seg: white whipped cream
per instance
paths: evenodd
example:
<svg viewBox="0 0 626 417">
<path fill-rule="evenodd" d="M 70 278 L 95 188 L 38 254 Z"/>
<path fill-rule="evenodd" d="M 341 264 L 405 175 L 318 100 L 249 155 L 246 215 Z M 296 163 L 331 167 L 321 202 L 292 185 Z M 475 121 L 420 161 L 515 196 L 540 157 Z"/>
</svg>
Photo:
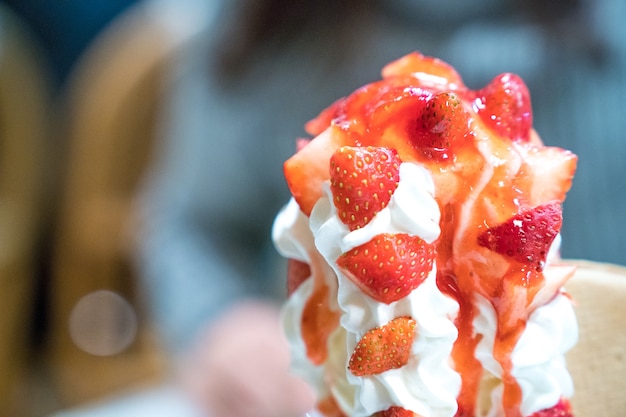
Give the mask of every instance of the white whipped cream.
<svg viewBox="0 0 626 417">
<path fill-rule="evenodd" d="M 361 228 L 350 232 L 348 227 L 337 217 L 335 207 L 332 203 L 331 193 L 328 182 L 324 184 L 325 195 L 316 203 L 311 214 L 310 227 L 315 237 L 315 246 L 331 264 L 342 254 L 354 248 L 371 240 L 373 236 L 384 233 L 405 233 L 420 237 L 430 244 L 439 237 L 440 231 L 439 225 L 440 217 L 439 207 L 434 199 L 434 184 L 429 172 L 423 167 L 409 163 L 401 163 L 399 170 L 399 184 L 386 207 L 376 214 L 368 224 Z"/>
<path fill-rule="evenodd" d="M 277 216 L 272 231 L 272 237 L 276 248 L 282 256 L 306 262 L 313 268 L 318 268 L 332 291 L 329 295 L 329 303 L 331 307 L 337 309 L 336 302 L 336 278 L 331 268 L 323 259 L 315 247 L 313 236 L 308 226 L 309 219 L 300 209 L 293 197 Z M 329 387 L 324 381 L 325 365 L 317 366 L 310 362 L 307 356 L 306 347 L 301 335 L 301 324 L 304 307 L 313 290 L 313 279 L 307 279 L 292 293 L 283 307 L 282 314 L 282 321 L 285 334 L 291 349 L 291 368 L 294 373 L 302 378 L 315 389 L 320 397 L 326 396 Z M 335 356 L 335 347 L 331 350 Z"/>
<path fill-rule="evenodd" d="M 301 224 L 307 220 L 292 200 L 279 215 L 274 227 L 274 240 L 280 253 L 284 256 L 307 261 L 312 251 L 311 240 L 316 251 L 324 257 L 327 265 L 333 268 L 338 284 L 336 299 L 341 310 L 341 324 L 330 338 L 329 345 L 332 353 L 325 364 L 315 367 L 306 360 L 305 348 L 300 336 L 300 319 L 304 302 L 311 293 L 311 279 L 302 284 L 286 303 L 283 316 L 288 339 L 294 352 L 292 363 L 294 371 L 305 378 L 323 395 L 330 389 L 338 403 L 346 414 L 354 417 L 371 415 L 394 405 L 409 409 L 423 416 L 453 416 L 457 410 L 456 397 L 460 388 L 460 376 L 450 367 L 449 358 L 452 346 L 457 336 L 457 330 L 452 321 L 458 312 L 458 303 L 440 292 L 436 284 L 436 265 L 422 284 L 404 299 L 388 305 L 374 301 L 355 286 L 335 265 L 336 259 L 342 254 L 382 233 L 404 233 L 419 237 L 430 243 L 438 239 L 440 214 L 434 196 L 434 184 L 427 170 L 414 164 L 404 163 L 400 165 L 400 182 L 387 207 L 379 212 L 367 226 L 351 232 L 337 216 L 328 184 L 325 185 L 325 194 L 314 207 L 307 231 Z M 383 325 L 398 316 L 410 316 L 417 322 L 417 334 L 413 344 L 411 358 L 406 366 L 367 377 L 355 377 L 347 369 L 348 360 L 358 342 L 368 330 Z"/>
<path fill-rule="evenodd" d="M 578 328 L 573 306 L 568 296 L 560 292 L 556 297 L 546 304 L 534 310 L 530 316 L 525 329 L 512 353 L 512 373 L 522 390 L 522 400 L 520 408 L 522 415 L 528 416 L 540 410 L 554 406 L 562 396 L 568 398 L 573 395 L 573 384 L 565 363 L 565 353 L 574 346 L 578 337 Z M 488 378 L 493 377 L 499 380 L 502 375 L 502 367 L 493 357 L 496 323 L 496 313 L 490 302 L 478 294 L 475 301 L 479 311 L 474 321 L 475 332 L 484 336 L 476 348 L 476 356 L 483 366 Z M 494 417 L 504 415 L 501 408 L 502 396 L 502 383 L 494 383 L 491 395 L 492 405 L 486 417 Z"/>
<path fill-rule="evenodd" d="M 325 363 L 315 367 L 307 358 L 305 346 L 301 336 L 301 320 L 303 308 L 312 291 L 313 280 L 307 280 L 292 294 L 283 309 L 284 329 L 292 351 L 292 370 L 316 389 L 321 399 L 331 392 L 344 412 L 351 417 L 369 416 L 393 405 L 399 405 L 425 417 L 453 417 L 457 409 L 456 397 L 460 388 L 460 378 L 450 365 L 450 353 L 458 332 L 452 321 L 458 312 L 458 303 L 440 292 L 436 284 L 436 265 L 422 284 L 405 298 L 388 305 L 369 298 L 337 268 L 335 262 L 340 255 L 367 242 L 380 233 L 405 233 L 432 242 L 438 239 L 440 214 L 434 195 L 434 186 L 429 172 L 423 167 L 408 162 L 400 165 L 400 183 L 386 208 L 382 210 L 363 228 L 351 231 L 337 216 L 329 186 L 325 183 L 325 193 L 315 206 L 309 219 L 292 199 L 276 218 L 273 231 L 275 246 L 283 256 L 307 262 L 316 268 L 321 269 L 333 291 L 330 295 L 331 300 L 341 312 L 340 324 L 328 340 L 330 355 Z M 570 300 L 561 293 L 546 304 L 537 308 L 530 317 L 526 328 L 513 352 L 513 373 L 522 388 L 522 415 L 528 415 L 554 405 L 561 396 L 570 397 L 573 391 L 571 379 L 565 367 L 564 353 L 576 343 L 577 325 Z M 368 330 L 384 324 L 397 316 L 411 316 L 417 323 L 417 332 L 409 362 L 404 367 L 365 377 L 354 377 L 346 367 L 356 344 Z M 484 298 L 477 296 L 478 315 L 474 321 L 475 331 L 484 335 L 477 348 L 476 355 L 483 365 L 487 377 L 494 380 L 487 388 L 493 403 L 486 417 L 501 416 L 502 384 L 498 382 L 503 370 L 493 357 L 496 317 L 492 305 Z M 558 254 L 559 236 L 550 252 L 550 261 Z"/>
</svg>

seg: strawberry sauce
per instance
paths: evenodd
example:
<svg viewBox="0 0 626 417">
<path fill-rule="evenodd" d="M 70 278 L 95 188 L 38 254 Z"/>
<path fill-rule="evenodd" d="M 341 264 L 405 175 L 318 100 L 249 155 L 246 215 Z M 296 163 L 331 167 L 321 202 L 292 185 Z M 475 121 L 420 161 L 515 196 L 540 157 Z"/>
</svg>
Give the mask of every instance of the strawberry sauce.
<svg viewBox="0 0 626 417">
<path fill-rule="evenodd" d="M 328 354 L 328 338 L 338 325 L 340 316 L 339 311 L 335 310 L 330 307 L 330 300 L 333 295 L 323 274 L 319 272 L 319 268 L 315 268 L 315 263 L 312 269 L 313 289 L 312 294 L 306 302 L 302 315 L 301 327 L 303 340 L 307 349 L 307 355 L 313 364 L 320 365 L 326 361 Z"/>
<path fill-rule="evenodd" d="M 561 149 L 545 147 L 531 127 L 532 116 L 528 91 L 520 78 L 509 74 L 497 77 L 484 89 L 473 91 L 465 87 L 454 69 L 441 61 L 418 54 L 412 54 L 384 68 L 382 80 L 361 88 L 346 98 L 338 101 L 307 125 L 316 136 L 330 126 L 333 133 L 319 136 L 318 148 L 345 146 L 376 146 L 394 148 L 403 162 L 414 162 L 428 167 L 435 184 L 435 196 L 441 211 L 441 234 L 436 243 L 437 284 L 440 290 L 458 302 L 459 312 L 455 320 L 459 334 L 452 351 L 452 361 L 463 382 L 458 397 L 458 417 L 474 417 L 477 412 L 479 392 L 485 371 L 474 353 L 483 336 L 475 332 L 474 321 L 478 313 L 477 295 L 491 302 L 497 321 L 492 357 L 501 365 L 502 374 L 497 376 L 503 384 L 502 408 L 506 417 L 525 417 L 520 412 L 522 392 L 513 374 L 512 353 L 525 329 L 534 297 L 544 284 L 543 268 L 547 251 L 560 227 L 560 206 L 571 183 L 576 163 L 576 156 Z M 302 322 L 302 334 L 312 363 L 321 364 L 327 359 L 327 337 L 339 323 L 339 313 L 329 308 L 329 287 L 322 277 L 314 274 L 315 288 L 305 307 Z M 308 145 L 285 164 L 286 175 L 294 196 L 302 195 L 305 189 L 319 189 L 331 174 L 323 173 L 301 185 L 296 168 L 313 162 L 315 148 Z M 555 212 L 546 222 L 536 207 L 548 203 Z M 490 232 L 488 245 L 483 237 Z"/>
</svg>

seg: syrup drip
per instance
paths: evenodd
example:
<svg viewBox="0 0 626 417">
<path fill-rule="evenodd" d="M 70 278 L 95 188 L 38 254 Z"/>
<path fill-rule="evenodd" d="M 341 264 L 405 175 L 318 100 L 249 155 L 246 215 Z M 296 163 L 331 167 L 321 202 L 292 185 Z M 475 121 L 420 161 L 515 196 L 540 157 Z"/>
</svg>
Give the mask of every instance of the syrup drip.
<svg viewBox="0 0 626 417">
<path fill-rule="evenodd" d="M 452 354 L 456 369 L 460 375 L 462 380 L 461 390 L 457 398 L 459 409 L 456 416 L 474 416 L 475 400 L 478 394 L 479 385 L 482 375 L 482 367 L 479 361 L 475 358 L 474 354 L 477 344 L 482 340 L 480 336 L 474 334 L 472 322 L 476 313 L 475 308 L 472 303 L 468 302 L 469 298 L 463 295 L 454 276 L 439 273 L 437 278 L 439 286 L 443 293 L 448 295 L 456 300 L 459 304 L 459 314 L 456 320 L 455 324 L 458 330 L 458 337 L 453 347 Z"/>
<path fill-rule="evenodd" d="M 307 126 L 310 132 L 318 134 L 328 125 L 334 126 L 337 135 L 343 135 L 343 141 L 354 146 L 369 145 L 394 147 L 404 162 L 412 161 L 426 165 L 433 175 L 437 200 L 441 209 L 441 236 L 437 244 L 437 283 L 440 290 L 459 302 L 459 313 L 455 321 L 459 333 L 452 351 L 454 365 L 462 380 L 457 417 L 472 417 L 476 415 L 478 393 L 484 370 L 475 356 L 476 348 L 483 335 L 475 334 L 473 323 L 478 311 L 475 301 L 476 293 L 491 301 L 496 312 L 497 322 L 493 355 L 502 367 L 503 405 L 506 417 L 522 417 L 519 410 L 522 397 L 521 389 L 512 374 L 511 355 L 526 325 L 532 300 L 544 281 L 541 272 L 527 271 L 519 264 L 478 245 L 477 236 L 485 228 L 502 222 L 517 212 L 525 195 L 520 189 L 529 187 L 528 179 L 519 168 L 523 159 L 510 140 L 491 136 L 470 108 L 469 132 L 464 143 L 453 145 L 446 153 L 446 161 L 431 161 L 413 148 L 402 127 L 402 118 L 410 117 L 431 93 L 403 77 L 386 79 L 361 88 L 347 98 L 337 102 Z M 305 308 L 302 330 L 308 354 L 313 363 L 320 364 L 327 358 L 327 337 L 338 324 L 339 314 L 328 307 L 329 287 L 320 277 L 316 277 L 315 289 Z M 326 416 L 339 416 L 334 400 L 330 396 L 319 403 L 318 407 Z"/>
<path fill-rule="evenodd" d="M 314 284 L 313 292 L 306 302 L 303 312 L 301 321 L 302 337 L 307 350 L 307 355 L 313 364 L 319 365 L 325 362 L 328 356 L 328 339 L 331 334 L 339 324 L 340 313 L 330 307 L 330 297 L 333 295 L 323 275 L 317 272 L 317 268 L 312 267 Z"/>
<path fill-rule="evenodd" d="M 338 405 L 334 397 L 330 395 L 318 401 L 316 405 L 316 409 L 322 414 L 326 417 L 347 417 Z"/>
</svg>

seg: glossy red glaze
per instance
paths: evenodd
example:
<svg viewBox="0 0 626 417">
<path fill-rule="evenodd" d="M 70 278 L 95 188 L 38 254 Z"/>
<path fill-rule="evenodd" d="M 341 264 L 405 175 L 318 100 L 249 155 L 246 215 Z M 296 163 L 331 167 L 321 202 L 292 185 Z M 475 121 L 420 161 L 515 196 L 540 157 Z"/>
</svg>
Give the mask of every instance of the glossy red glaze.
<svg viewBox="0 0 626 417">
<path fill-rule="evenodd" d="M 477 312 L 475 301 L 476 293 L 489 300 L 493 306 L 498 320 L 494 356 L 503 368 L 504 397 L 503 404 L 507 417 L 520 417 L 521 390 L 512 375 L 511 354 L 528 320 L 533 299 L 545 283 L 543 272 L 480 245 L 479 236 L 490 227 L 500 224 L 520 212 L 550 201 L 562 201 L 570 187 L 576 166 L 576 156 L 562 149 L 545 147 L 529 124 L 532 120 L 527 89 L 519 77 L 509 75 L 478 91 L 470 91 L 451 67 L 441 61 L 414 53 L 384 68 L 382 80 L 360 88 L 351 95 L 336 102 L 306 126 L 311 133 L 321 134 L 285 165 L 327 166 L 331 151 L 340 145 L 389 147 L 395 149 L 403 161 L 421 163 L 429 169 L 435 183 L 435 196 L 441 211 L 441 235 L 436 244 L 439 288 L 459 303 L 460 308 L 456 323 L 459 335 L 452 352 L 454 364 L 462 379 L 458 416 L 473 417 L 483 368 L 473 355 L 481 336 L 474 334 L 473 320 Z M 420 148 L 420 143 L 430 143 L 421 136 L 418 142 L 410 139 L 411 125 L 422 116 L 430 99 L 442 92 L 452 92 L 461 102 L 458 131 L 446 145 L 446 158 L 436 157 Z M 318 364 L 323 357 L 316 348 L 324 346 L 329 327 L 324 324 L 330 319 L 336 321 L 322 301 L 328 295 L 321 286 L 307 305 L 307 322 L 303 324 L 303 334 L 313 362 Z M 328 171 L 316 170 L 314 175 L 291 174 L 286 168 L 287 180 L 294 196 L 307 214 L 321 193 L 321 184 L 328 179 Z M 501 97 L 505 108 L 517 110 L 515 124 L 498 119 L 496 123 L 485 121 L 484 107 L 476 106 L 476 100 L 486 103 L 497 86 L 505 88 L 510 84 L 515 86 L 516 107 Z M 490 112 L 500 104 L 491 101 L 487 108 Z M 315 153 L 315 146 L 322 150 Z"/>
</svg>

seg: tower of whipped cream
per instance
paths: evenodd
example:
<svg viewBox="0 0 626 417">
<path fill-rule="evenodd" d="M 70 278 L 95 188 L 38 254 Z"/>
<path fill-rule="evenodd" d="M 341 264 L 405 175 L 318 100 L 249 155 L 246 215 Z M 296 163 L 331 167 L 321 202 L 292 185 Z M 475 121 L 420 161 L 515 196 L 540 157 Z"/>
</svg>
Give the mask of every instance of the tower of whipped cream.
<svg viewBox="0 0 626 417">
<path fill-rule="evenodd" d="M 562 204 L 573 180 L 577 159 L 573 152 L 545 145 L 533 129 L 530 95 L 525 83 L 515 74 L 501 74 L 480 90 L 470 90 L 450 64 L 415 52 L 384 66 L 381 78 L 336 101 L 305 126 L 312 139 L 298 139 L 296 152 L 283 166 L 292 197 L 274 221 L 273 238 L 277 250 L 288 259 L 287 286 L 289 295 L 283 310 L 283 325 L 292 351 L 292 370 L 311 384 L 317 395 L 316 412 L 327 417 L 405 416 L 410 417 L 572 417 L 569 401 L 574 392 L 564 355 L 577 342 L 577 324 L 572 303 L 562 286 L 576 270 L 559 259 Z"/>
</svg>

